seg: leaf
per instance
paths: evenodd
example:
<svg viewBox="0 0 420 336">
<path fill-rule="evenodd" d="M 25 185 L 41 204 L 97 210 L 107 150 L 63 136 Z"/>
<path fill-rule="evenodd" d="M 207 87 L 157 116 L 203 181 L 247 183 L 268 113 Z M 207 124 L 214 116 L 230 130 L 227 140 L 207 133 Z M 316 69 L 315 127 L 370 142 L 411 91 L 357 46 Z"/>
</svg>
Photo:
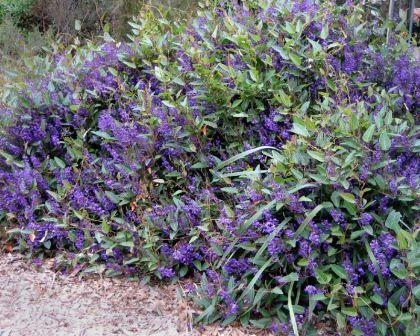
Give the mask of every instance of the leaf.
<svg viewBox="0 0 420 336">
<path fill-rule="evenodd" d="M 294 53 L 289 53 L 289 56 L 292 61 L 295 65 L 299 67 L 300 66 L 302 61 L 301 57 Z"/>
<path fill-rule="evenodd" d="M 381 305 L 383 304 L 383 300 L 381 296 L 377 294 L 374 294 L 374 295 L 370 297 L 370 301 L 371 300 L 376 303 L 376 304 Z"/>
<path fill-rule="evenodd" d="M 299 135 L 301 135 L 305 137 L 308 137 L 310 135 L 306 127 L 305 126 L 295 122 L 293 125 L 292 129 L 290 131 Z"/>
<path fill-rule="evenodd" d="M 307 183 L 305 184 L 296 186 L 288 190 L 288 193 L 291 194 L 292 194 L 298 191 L 303 189 L 308 188 L 316 187 L 317 185 L 318 184 L 311 183 Z M 302 177 L 303 179 L 303 176 Z"/>
<path fill-rule="evenodd" d="M 110 226 L 107 220 L 104 219 L 101 224 L 102 230 L 104 234 L 108 234 L 110 231 Z"/>
<path fill-rule="evenodd" d="M 273 240 L 280 230 L 284 228 L 284 227 L 291 219 L 291 217 L 288 217 L 279 224 L 276 228 L 270 235 L 260 248 L 253 259 L 256 260 L 260 257 L 267 247 L 271 240 L 272 241 Z"/>
<path fill-rule="evenodd" d="M 250 290 L 252 290 L 255 284 L 258 280 L 265 269 L 271 264 L 272 264 L 274 257 L 269 258 L 264 264 L 258 271 L 254 276 L 252 280 L 251 280 L 246 288 L 242 293 L 238 300 L 239 301 L 240 301 L 248 294 Z"/>
<path fill-rule="evenodd" d="M 375 125 L 371 125 L 364 133 L 362 137 L 363 141 L 369 144 L 372 139 L 373 134 L 375 130 Z"/>
<path fill-rule="evenodd" d="M 295 282 L 299 280 L 299 275 L 295 272 L 293 272 L 287 275 L 288 276 L 278 277 L 277 280 L 278 282 L 283 283 Z"/>
<path fill-rule="evenodd" d="M 349 193 L 339 193 L 340 196 L 346 201 L 353 204 L 355 203 L 355 198 L 353 194 Z"/>
<path fill-rule="evenodd" d="M 309 150 L 307 152 L 310 156 L 318 161 L 323 162 L 325 161 L 324 156 L 324 154 L 322 153 Z"/>
<path fill-rule="evenodd" d="M 284 28 L 289 34 L 293 35 L 296 31 L 296 29 L 294 25 L 293 26 L 291 22 L 286 22 L 286 24 Z"/>
<path fill-rule="evenodd" d="M 342 266 L 333 264 L 335 265 L 331 265 L 331 268 L 335 274 L 336 273 L 340 278 L 344 279 L 347 279 L 348 275 L 344 268 Z"/>
<path fill-rule="evenodd" d="M 289 57 L 285 49 L 277 45 L 273 45 L 272 48 L 273 49 L 279 53 L 281 57 L 285 60 L 288 60 L 289 58 Z"/>
<path fill-rule="evenodd" d="M 317 280 L 320 284 L 327 284 L 331 281 L 332 277 L 332 275 L 324 272 L 319 269 L 315 269 L 315 276 Z"/>
<path fill-rule="evenodd" d="M 407 270 L 400 260 L 396 259 L 392 259 L 390 263 L 390 268 L 392 273 L 400 279 L 406 279 L 408 276 L 408 272 Z"/>
<path fill-rule="evenodd" d="M 395 306 L 389 299 L 388 302 L 388 307 L 387 305 L 388 311 L 391 317 L 396 317 L 399 313 L 399 311 Z"/>
<path fill-rule="evenodd" d="M 386 132 L 382 132 L 380 135 L 379 141 L 381 149 L 385 151 L 387 151 L 391 146 L 391 142 L 389 137 L 387 133 Z"/>
<path fill-rule="evenodd" d="M 392 210 L 387 217 L 386 221 L 385 222 L 385 226 L 393 230 L 397 233 L 401 230 L 400 229 L 399 222 L 402 216 L 401 213 L 397 212 L 394 210 Z"/>
<path fill-rule="evenodd" d="M 376 269 L 379 280 L 380 286 L 383 292 L 384 292 L 385 294 L 386 290 L 380 267 L 375 257 L 367 240 L 365 239 L 364 241 L 366 250 L 367 250 L 368 255 L 375 268 Z"/>
<path fill-rule="evenodd" d="M 322 39 L 326 39 L 328 37 L 329 33 L 329 28 L 327 24 L 324 24 L 320 34 L 320 36 Z"/>
<path fill-rule="evenodd" d="M 256 327 L 260 329 L 265 329 L 269 327 L 272 323 L 272 319 L 270 318 L 260 318 L 262 319 L 254 320 L 250 320 L 250 323 Z"/>
<path fill-rule="evenodd" d="M 336 317 L 337 322 L 337 326 L 339 330 L 342 330 L 346 328 L 346 319 L 342 314 L 337 312 Z"/>
<path fill-rule="evenodd" d="M 204 311 L 197 317 L 196 322 L 198 322 L 202 320 L 204 318 L 211 315 L 215 310 L 215 306 L 216 304 L 215 297 L 212 301 L 211 305 L 208 306 L 205 311 Z"/>
<path fill-rule="evenodd" d="M 355 307 L 342 307 L 341 310 L 342 313 L 348 316 L 355 317 L 357 317 L 358 316 L 357 311 Z"/>
<path fill-rule="evenodd" d="M 65 162 L 59 158 L 58 157 L 54 157 L 54 160 L 57 165 L 61 168 L 64 169 L 66 166 Z"/>
<path fill-rule="evenodd" d="M 250 218 L 240 227 L 239 232 L 243 232 L 247 230 L 249 226 L 251 226 L 254 222 L 260 218 L 265 211 L 269 210 L 274 207 L 277 202 L 276 200 L 272 200 L 271 202 L 267 204 L 262 207 Z M 230 253 L 235 246 L 236 244 L 239 240 L 239 238 L 235 238 L 229 246 L 225 252 L 217 265 L 217 268 L 219 268 L 223 265 L 224 261 Z"/>
<path fill-rule="evenodd" d="M 293 286 L 294 282 L 292 282 L 289 288 L 288 295 L 288 307 L 290 316 L 291 324 L 292 322 L 293 331 L 295 336 L 299 336 L 297 324 L 293 308 L 292 299 L 292 294 Z"/>
<path fill-rule="evenodd" d="M 111 136 L 107 133 L 102 131 L 92 131 L 92 133 L 98 136 L 107 140 L 116 140 L 115 138 Z"/>
<path fill-rule="evenodd" d="M 320 211 L 324 208 L 324 204 L 321 204 L 319 205 L 313 209 L 305 219 L 303 223 L 300 225 L 296 231 L 294 236 L 295 238 L 299 236 L 303 231 L 308 224 L 317 214 Z"/>
<path fill-rule="evenodd" d="M 120 198 L 115 194 L 114 193 L 109 191 L 105 191 L 106 196 L 115 204 L 118 204 L 120 202 Z"/>
<path fill-rule="evenodd" d="M 259 151 L 267 149 L 278 150 L 277 148 L 270 146 L 262 146 L 252 149 L 246 151 L 236 155 L 220 163 L 216 166 L 215 170 L 219 170 L 227 166 L 252 154 Z"/>
<path fill-rule="evenodd" d="M 416 285 L 418 286 L 414 287 L 412 291 L 414 296 L 417 298 L 415 299 L 420 299 L 420 285 Z"/>
<path fill-rule="evenodd" d="M 116 69 L 112 67 L 108 67 L 108 71 L 114 76 L 118 76 L 118 71 Z"/>
<path fill-rule="evenodd" d="M 194 164 L 189 168 L 194 169 L 202 169 L 207 168 L 210 166 L 206 163 L 200 162 L 198 162 Z"/>
<path fill-rule="evenodd" d="M 225 192 L 228 193 L 232 194 L 236 194 L 238 193 L 238 189 L 233 187 L 223 187 L 225 188 L 221 188 L 220 190 Z"/>
</svg>

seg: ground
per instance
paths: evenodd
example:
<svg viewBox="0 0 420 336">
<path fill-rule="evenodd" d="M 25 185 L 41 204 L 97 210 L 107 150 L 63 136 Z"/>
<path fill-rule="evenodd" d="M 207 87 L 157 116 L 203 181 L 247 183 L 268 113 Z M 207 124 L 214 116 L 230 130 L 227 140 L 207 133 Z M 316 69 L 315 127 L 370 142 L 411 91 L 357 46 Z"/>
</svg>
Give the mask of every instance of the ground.
<svg viewBox="0 0 420 336">
<path fill-rule="evenodd" d="M 83 336 L 134 335 L 139 336 L 218 335 L 223 336 L 264 335 L 252 330 L 244 330 L 240 328 L 211 326 L 206 328 L 192 327 L 191 316 L 195 312 L 188 301 L 178 298 L 175 290 L 180 287 L 173 285 L 161 287 L 148 286 L 125 279 L 98 278 L 81 279 L 76 275 L 63 276 L 54 272 L 51 267 L 52 261 L 46 263 L 40 268 L 29 262 L 22 256 L 15 254 L 0 254 L 0 336 L 43 336 L 47 335 L 70 336 Z"/>
</svg>

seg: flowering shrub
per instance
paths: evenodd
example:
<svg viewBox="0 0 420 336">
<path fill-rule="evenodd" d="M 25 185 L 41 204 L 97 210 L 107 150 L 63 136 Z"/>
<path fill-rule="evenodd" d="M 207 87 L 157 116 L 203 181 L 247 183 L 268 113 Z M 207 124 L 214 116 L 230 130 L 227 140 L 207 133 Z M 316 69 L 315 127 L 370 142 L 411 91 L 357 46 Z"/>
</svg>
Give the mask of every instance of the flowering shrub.
<svg viewBox="0 0 420 336">
<path fill-rule="evenodd" d="M 86 272 L 104 272 L 110 276 L 125 274 L 176 280 L 187 276 L 199 279 L 200 285 L 186 288 L 203 311 L 196 321 L 229 323 L 236 320 L 281 333 L 310 333 L 316 321 L 329 321 L 337 330 L 355 335 L 413 335 L 420 291 L 416 278 L 419 265 L 417 237 L 419 170 L 418 113 L 420 66 L 412 60 L 403 33 L 396 34 L 389 47 L 384 45 L 386 28 L 378 19 L 366 22 L 363 9 L 350 3 L 340 6 L 328 1 L 246 1 L 242 4 L 231 2 L 200 12 L 195 21 L 184 27 L 146 13 L 133 27 L 132 43 L 117 43 L 106 34 L 104 44 L 79 47 L 36 64 L 32 77 L 4 92 L 11 108 L 2 112 L 5 126 L 0 138 L 0 214 L 18 248 L 38 257 L 55 253 L 58 267 L 79 266 Z"/>
</svg>

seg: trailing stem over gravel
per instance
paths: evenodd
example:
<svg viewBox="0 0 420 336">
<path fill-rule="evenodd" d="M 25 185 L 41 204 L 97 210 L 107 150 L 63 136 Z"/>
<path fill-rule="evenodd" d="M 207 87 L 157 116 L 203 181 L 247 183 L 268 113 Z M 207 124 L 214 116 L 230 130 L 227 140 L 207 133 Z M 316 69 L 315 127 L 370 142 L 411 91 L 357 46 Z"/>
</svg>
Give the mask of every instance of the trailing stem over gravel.
<svg viewBox="0 0 420 336">
<path fill-rule="evenodd" d="M 417 242 L 419 163 L 418 123 L 420 67 L 412 58 L 403 23 L 382 22 L 375 13 L 350 2 L 340 6 L 331 1 L 248 0 L 238 3 L 231 1 L 201 10 L 191 23 L 181 25 L 149 12 L 132 24 L 131 43 L 117 43 L 105 32 L 103 44 L 69 48 L 66 52 L 32 60 L 33 69 L 25 82 L 12 85 L 4 94 L 9 107 L 2 112 L 4 126 L 0 138 L 0 215 L 15 247 L 38 258 L 55 255 L 57 268 L 80 267 L 86 272 L 102 272 L 110 276 L 123 274 L 164 279 L 194 278 L 199 285 L 186 288 L 203 311 L 196 320 L 208 323 L 221 319 L 225 325 L 235 320 L 281 333 L 309 333 L 318 321 L 330 322 L 339 330 L 357 335 L 414 335 L 416 309 L 420 292 L 416 277 L 420 263 Z M 386 29 L 391 26 L 397 32 L 386 46 Z"/>
</svg>

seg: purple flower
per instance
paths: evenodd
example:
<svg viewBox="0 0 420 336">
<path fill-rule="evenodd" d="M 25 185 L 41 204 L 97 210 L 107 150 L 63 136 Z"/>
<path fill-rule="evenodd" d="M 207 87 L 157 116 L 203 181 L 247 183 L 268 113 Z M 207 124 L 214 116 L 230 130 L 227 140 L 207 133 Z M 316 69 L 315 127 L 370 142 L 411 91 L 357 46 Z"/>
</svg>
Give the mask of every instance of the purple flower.
<svg viewBox="0 0 420 336">
<path fill-rule="evenodd" d="M 168 267 L 159 267 L 158 270 L 162 277 L 163 278 L 171 278 L 175 276 L 175 273 L 173 269 Z"/>
<path fill-rule="evenodd" d="M 307 294 L 312 295 L 318 294 L 319 292 L 319 290 L 315 287 L 311 285 L 307 285 L 309 286 L 306 286 L 304 290 Z"/>
<path fill-rule="evenodd" d="M 342 212 L 341 211 L 334 208 L 330 210 L 330 214 L 335 222 L 339 224 L 343 224 L 345 222 L 345 218 Z"/>
<path fill-rule="evenodd" d="M 373 216 L 368 213 L 363 213 L 360 217 L 359 222 L 361 223 L 359 224 L 365 225 L 369 225 L 371 224 L 373 220 Z"/>
</svg>

